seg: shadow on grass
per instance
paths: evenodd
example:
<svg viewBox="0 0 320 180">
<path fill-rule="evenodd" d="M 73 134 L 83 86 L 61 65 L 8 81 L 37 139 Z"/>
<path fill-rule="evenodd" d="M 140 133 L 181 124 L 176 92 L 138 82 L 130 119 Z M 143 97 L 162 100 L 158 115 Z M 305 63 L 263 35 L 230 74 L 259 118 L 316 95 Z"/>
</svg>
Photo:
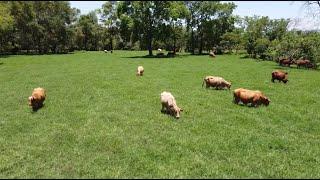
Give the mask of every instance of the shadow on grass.
<svg viewBox="0 0 320 180">
<path fill-rule="evenodd" d="M 236 104 L 237 103 L 231 102 L 233 103 L 236 105 L 249 108 L 255 108 L 253 109 L 260 107 L 258 106 L 254 106 L 241 103 Z"/>
<path fill-rule="evenodd" d="M 5 63 L 1 62 L 0 61 L 0 65 L 3 65 Z"/>
<path fill-rule="evenodd" d="M 32 107 L 32 113 L 36 113 L 37 111 L 45 106 L 45 104 L 41 104 L 43 105 L 39 105 L 39 107 Z"/>
<path fill-rule="evenodd" d="M 179 119 L 177 118 L 176 118 L 172 115 L 166 110 L 160 110 L 161 113 L 166 115 L 170 117 L 175 120 Z"/>
<path fill-rule="evenodd" d="M 2 54 L 1 53 L 0 58 L 6 58 L 17 55 L 31 56 L 40 55 L 64 55 L 69 54 L 73 54 L 76 52 L 72 51 L 74 52 L 60 53 L 35 53 L 29 52 L 31 53 L 22 52 L 7 54 Z"/>
<path fill-rule="evenodd" d="M 0 55 L 0 59 L 3 58 L 7 58 L 11 56 L 9 55 Z"/>
<path fill-rule="evenodd" d="M 295 66 L 289 66 L 291 67 L 287 66 L 281 66 L 277 64 L 275 64 L 271 67 L 275 67 L 273 68 L 284 70 L 293 69 L 308 70 L 319 71 L 319 67 L 318 69 L 310 68 L 298 68 Z"/>
<path fill-rule="evenodd" d="M 238 58 L 243 59 L 254 59 L 248 55 L 243 55 L 245 56 L 241 56 Z"/>
<path fill-rule="evenodd" d="M 139 56 L 123 57 L 120 58 L 132 58 L 134 59 L 139 58 L 156 59 L 171 58 L 181 58 L 191 56 L 209 56 L 209 54 L 208 53 L 205 53 L 201 54 L 184 54 L 168 55 L 151 55 Z"/>
</svg>

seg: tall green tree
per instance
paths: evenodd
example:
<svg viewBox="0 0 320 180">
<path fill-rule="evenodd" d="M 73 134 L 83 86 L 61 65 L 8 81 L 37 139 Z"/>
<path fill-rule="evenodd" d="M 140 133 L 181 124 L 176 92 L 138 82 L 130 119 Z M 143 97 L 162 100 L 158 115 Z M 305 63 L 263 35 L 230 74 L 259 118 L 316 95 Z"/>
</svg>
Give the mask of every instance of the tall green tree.
<svg viewBox="0 0 320 180">
<path fill-rule="evenodd" d="M 113 50 L 113 37 L 117 35 L 118 33 L 118 28 L 117 24 L 118 20 L 117 11 L 117 2 L 113 1 L 108 1 L 102 5 L 102 9 L 98 10 L 101 15 L 101 19 L 107 29 L 109 38 L 109 49 Z"/>
<path fill-rule="evenodd" d="M 159 27 L 168 19 L 170 3 L 166 1 L 134 1 L 132 4 L 134 12 L 132 17 L 133 17 L 136 24 L 140 29 L 142 33 L 143 38 L 146 42 L 148 51 L 150 56 L 153 55 L 152 50 L 152 44 L 154 37 L 158 31 L 158 27 Z"/>
<path fill-rule="evenodd" d="M 170 5 L 169 10 L 169 24 L 171 28 L 171 31 L 170 36 L 173 40 L 173 51 L 174 55 L 176 53 L 177 39 L 181 39 L 183 36 L 183 27 L 182 29 L 183 22 L 186 18 L 187 17 L 189 12 L 186 7 L 185 4 L 181 1 L 173 1 L 168 5 Z"/>
<path fill-rule="evenodd" d="M 10 46 L 10 34 L 12 33 L 14 22 L 14 18 L 10 13 L 10 4 L 7 2 L 0 2 L 0 52 L 3 52 L 8 50 Z"/>
</svg>

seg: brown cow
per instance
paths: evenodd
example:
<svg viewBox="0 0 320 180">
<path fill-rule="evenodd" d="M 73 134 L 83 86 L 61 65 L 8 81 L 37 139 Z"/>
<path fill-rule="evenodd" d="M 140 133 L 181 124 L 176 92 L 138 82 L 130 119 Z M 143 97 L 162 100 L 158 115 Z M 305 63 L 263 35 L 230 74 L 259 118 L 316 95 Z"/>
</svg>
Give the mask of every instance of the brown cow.
<svg viewBox="0 0 320 180">
<path fill-rule="evenodd" d="M 31 106 L 34 111 L 35 111 L 42 107 L 43 105 L 43 103 L 46 98 L 46 93 L 45 89 L 38 87 L 40 88 L 35 88 L 32 93 L 32 97 L 31 95 L 28 99 L 28 103 L 30 107 Z"/>
<path fill-rule="evenodd" d="M 286 72 L 284 72 L 280 70 L 276 70 L 272 72 L 272 77 L 271 81 L 274 82 L 275 79 L 279 81 L 279 82 L 283 81 L 282 82 L 286 83 L 288 82 L 287 75 L 288 77 L 288 73 Z"/>
<path fill-rule="evenodd" d="M 307 68 L 308 64 L 312 63 L 309 61 L 311 60 L 308 60 L 300 59 L 296 61 L 292 61 L 294 62 L 292 63 L 297 65 L 297 68 L 300 68 L 301 66 Z"/>
<path fill-rule="evenodd" d="M 307 69 L 311 68 L 316 69 L 317 67 L 317 65 L 313 63 L 308 63 L 307 65 L 306 63 L 306 68 L 309 68 Z"/>
<path fill-rule="evenodd" d="M 294 61 L 291 59 L 282 59 L 280 60 L 279 61 L 279 65 L 282 66 L 286 66 L 286 64 L 289 68 L 291 64 L 293 64 Z"/>
<path fill-rule="evenodd" d="M 215 89 L 224 89 L 226 88 L 230 90 L 231 86 L 231 83 L 225 80 L 221 77 L 211 76 L 207 76 L 203 79 L 202 88 L 205 82 L 206 84 L 206 88 L 215 87 Z"/>
<path fill-rule="evenodd" d="M 244 104 L 246 105 L 250 103 L 252 105 L 250 106 L 256 107 L 262 104 L 268 106 L 271 101 L 260 91 L 255 91 L 242 88 L 237 88 L 239 89 L 234 90 L 234 102 L 235 104 L 239 104 L 240 101 Z"/>
</svg>

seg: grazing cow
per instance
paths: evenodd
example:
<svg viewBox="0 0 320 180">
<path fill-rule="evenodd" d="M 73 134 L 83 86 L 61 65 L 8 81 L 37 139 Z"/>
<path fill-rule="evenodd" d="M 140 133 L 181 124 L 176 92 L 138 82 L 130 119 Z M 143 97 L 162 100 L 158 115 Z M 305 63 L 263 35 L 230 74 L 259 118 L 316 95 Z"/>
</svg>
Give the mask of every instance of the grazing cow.
<svg viewBox="0 0 320 180">
<path fill-rule="evenodd" d="M 109 51 L 108 50 L 104 50 L 105 53 L 108 53 Z M 113 53 L 113 50 L 110 50 L 110 54 L 111 53 Z"/>
<path fill-rule="evenodd" d="M 210 51 L 209 56 L 215 58 L 213 57 L 217 57 L 216 56 L 213 51 Z"/>
<path fill-rule="evenodd" d="M 144 70 L 143 66 L 138 66 L 136 75 L 139 76 L 143 76 Z"/>
<path fill-rule="evenodd" d="M 180 117 L 180 112 L 184 111 L 183 110 L 183 109 L 178 107 L 175 99 L 173 95 L 169 92 L 168 92 L 165 91 L 160 94 L 160 98 L 162 106 L 161 112 L 165 112 L 171 115 L 175 116 L 175 118 L 179 119 Z"/>
<path fill-rule="evenodd" d="M 221 77 L 211 76 L 207 76 L 203 79 L 202 88 L 205 82 L 206 84 L 206 88 L 215 87 L 215 89 L 224 89 L 226 88 L 230 90 L 231 84 L 231 83 L 225 80 Z"/>
<path fill-rule="evenodd" d="M 281 82 L 286 83 L 288 82 L 288 73 L 286 72 L 284 72 L 280 70 L 276 70 L 272 72 L 272 77 L 271 81 L 274 82 L 275 79 L 279 81 L 279 82 L 283 81 Z"/>
<path fill-rule="evenodd" d="M 46 98 L 46 93 L 45 89 L 38 87 L 40 88 L 35 88 L 32 93 L 32 95 L 28 98 L 28 102 L 29 106 L 31 106 L 34 111 L 35 111 L 43 106 L 43 103 Z"/>
<path fill-rule="evenodd" d="M 291 64 L 293 64 L 294 61 L 291 59 L 280 59 L 279 61 L 279 65 L 282 66 L 286 66 L 286 64 L 289 68 Z"/>
<path fill-rule="evenodd" d="M 160 48 L 158 48 L 158 51 L 161 52 L 163 50 Z"/>
<path fill-rule="evenodd" d="M 250 103 L 252 105 L 250 106 L 256 107 L 262 104 L 268 106 L 271 101 L 260 91 L 255 91 L 242 88 L 237 88 L 239 89 L 234 90 L 234 102 L 235 104 L 239 104 L 240 101 L 244 104 L 246 105 Z"/>
<path fill-rule="evenodd" d="M 309 61 L 311 60 L 308 60 L 300 59 L 296 61 L 292 61 L 294 62 L 292 63 L 297 65 L 297 68 L 300 68 L 301 66 L 307 68 L 308 64 L 312 63 Z"/>
<path fill-rule="evenodd" d="M 309 68 L 307 69 L 311 68 L 316 69 L 317 68 L 316 64 L 312 63 L 308 63 L 307 65 L 306 63 L 306 68 Z"/>
</svg>

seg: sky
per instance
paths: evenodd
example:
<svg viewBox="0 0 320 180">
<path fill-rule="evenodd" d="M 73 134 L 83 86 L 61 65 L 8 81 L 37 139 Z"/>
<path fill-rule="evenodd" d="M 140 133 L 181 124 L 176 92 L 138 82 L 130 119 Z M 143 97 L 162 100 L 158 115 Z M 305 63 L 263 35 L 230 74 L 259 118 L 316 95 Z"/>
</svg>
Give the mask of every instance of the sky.
<svg viewBox="0 0 320 180">
<path fill-rule="evenodd" d="M 227 1 L 230 2 L 234 2 L 238 7 L 234 10 L 234 14 L 244 17 L 245 16 L 251 16 L 255 15 L 262 16 L 268 16 L 272 19 L 289 18 L 295 20 L 290 25 L 289 29 L 294 28 L 305 30 L 320 29 L 320 23 L 315 21 L 307 12 L 306 8 L 303 7 L 304 1 Z M 70 1 L 70 5 L 81 10 L 81 14 L 86 14 L 94 9 L 101 8 L 103 3 L 107 1 Z M 221 2 L 227 2 L 226 0 Z"/>
</svg>

